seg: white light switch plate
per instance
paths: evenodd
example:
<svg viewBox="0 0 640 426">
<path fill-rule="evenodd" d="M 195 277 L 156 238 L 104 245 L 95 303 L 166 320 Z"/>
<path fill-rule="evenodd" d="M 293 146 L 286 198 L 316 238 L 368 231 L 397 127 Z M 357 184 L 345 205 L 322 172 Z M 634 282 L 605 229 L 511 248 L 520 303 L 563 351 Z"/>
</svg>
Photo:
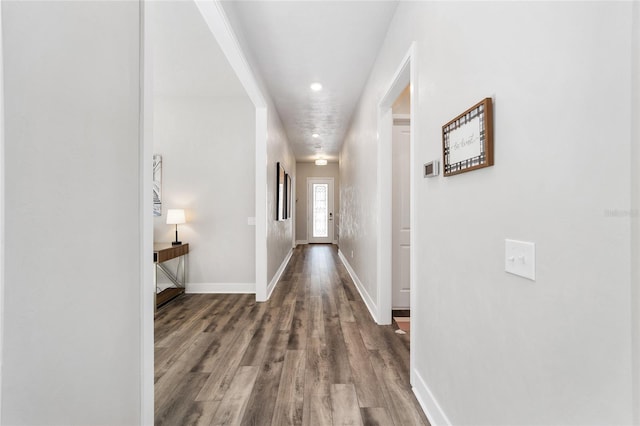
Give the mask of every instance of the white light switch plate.
<svg viewBox="0 0 640 426">
<path fill-rule="evenodd" d="M 254 226 L 256 225 L 256 221 L 255 217 L 248 217 L 247 222 L 248 225 L 250 226 Z"/>
<path fill-rule="evenodd" d="M 505 239 L 505 271 L 526 278 L 530 279 L 535 281 L 535 243 Z"/>
</svg>

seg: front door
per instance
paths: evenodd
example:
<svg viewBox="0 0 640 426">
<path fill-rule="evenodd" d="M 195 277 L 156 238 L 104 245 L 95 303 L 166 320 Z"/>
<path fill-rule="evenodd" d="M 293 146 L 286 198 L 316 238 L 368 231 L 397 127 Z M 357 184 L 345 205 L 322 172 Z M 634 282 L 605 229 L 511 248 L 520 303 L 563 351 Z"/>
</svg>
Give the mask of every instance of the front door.
<svg viewBox="0 0 640 426">
<path fill-rule="evenodd" d="M 308 178 L 307 182 L 308 188 L 308 222 L 307 231 L 309 243 L 333 243 L 334 233 L 334 214 L 333 210 L 334 202 L 334 185 L 333 178 Z"/>
</svg>

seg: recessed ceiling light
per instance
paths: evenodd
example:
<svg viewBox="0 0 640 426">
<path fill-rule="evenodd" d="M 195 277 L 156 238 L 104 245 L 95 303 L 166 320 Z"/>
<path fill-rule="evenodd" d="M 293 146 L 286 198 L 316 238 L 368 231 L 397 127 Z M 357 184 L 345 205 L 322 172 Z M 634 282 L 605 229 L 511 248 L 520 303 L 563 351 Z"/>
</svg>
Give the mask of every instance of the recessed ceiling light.
<svg viewBox="0 0 640 426">
<path fill-rule="evenodd" d="M 327 160 L 325 159 L 316 159 L 315 162 L 316 165 L 321 166 L 327 165 Z"/>
<path fill-rule="evenodd" d="M 315 133 L 313 133 L 312 136 L 314 138 L 319 138 L 319 134 Z"/>
<path fill-rule="evenodd" d="M 318 91 L 322 90 L 322 84 L 318 83 L 319 82 L 315 82 L 311 84 L 310 87 L 312 91 Z"/>
</svg>

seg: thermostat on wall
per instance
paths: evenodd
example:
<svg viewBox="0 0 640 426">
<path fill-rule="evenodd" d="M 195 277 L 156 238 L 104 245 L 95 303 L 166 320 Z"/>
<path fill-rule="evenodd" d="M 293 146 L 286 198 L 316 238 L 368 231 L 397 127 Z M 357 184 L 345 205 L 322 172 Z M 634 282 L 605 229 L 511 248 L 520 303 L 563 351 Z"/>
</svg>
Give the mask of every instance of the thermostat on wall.
<svg viewBox="0 0 640 426">
<path fill-rule="evenodd" d="M 425 178 L 438 176 L 439 172 L 439 160 L 435 160 L 424 164 L 424 176 Z"/>
</svg>

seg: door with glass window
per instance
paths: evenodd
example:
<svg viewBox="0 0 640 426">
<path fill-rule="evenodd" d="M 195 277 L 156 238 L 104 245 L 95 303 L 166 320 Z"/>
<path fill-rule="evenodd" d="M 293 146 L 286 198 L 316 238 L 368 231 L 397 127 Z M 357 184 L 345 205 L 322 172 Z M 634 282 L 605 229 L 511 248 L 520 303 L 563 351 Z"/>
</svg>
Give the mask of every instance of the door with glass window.
<svg viewBox="0 0 640 426">
<path fill-rule="evenodd" d="M 334 214 L 333 210 L 334 204 L 334 183 L 333 178 L 307 178 L 308 192 L 308 204 L 307 237 L 309 243 L 333 243 L 334 235 Z"/>
</svg>

